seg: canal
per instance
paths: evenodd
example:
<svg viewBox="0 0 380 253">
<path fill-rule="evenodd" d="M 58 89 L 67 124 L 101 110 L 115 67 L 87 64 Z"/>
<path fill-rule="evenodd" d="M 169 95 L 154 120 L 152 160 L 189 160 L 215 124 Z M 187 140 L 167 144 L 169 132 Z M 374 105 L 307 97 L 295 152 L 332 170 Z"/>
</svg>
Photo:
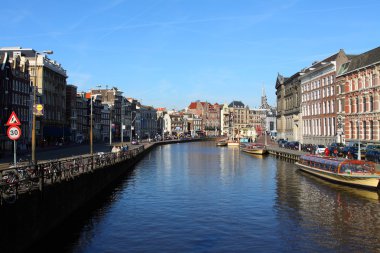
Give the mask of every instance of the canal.
<svg viewBox="0 0 380 253">
<path fill-rule="evenodd" d="M 277 159 L 271 156 L 262 157 L 241 153 L 237 148 L 225 147 L 216 147 L 214 142 L 199 142 L 167 145 L 157 147 L 135 166 L 136 168 L 110 189 L 72 217 L 63 225 L 34 247 L 40 252 L 197 252 L 378 252 L 380 243 L 380 206 L 378 193 L 330 184 L 298 171 L 293 163 Z"/>
</svg>

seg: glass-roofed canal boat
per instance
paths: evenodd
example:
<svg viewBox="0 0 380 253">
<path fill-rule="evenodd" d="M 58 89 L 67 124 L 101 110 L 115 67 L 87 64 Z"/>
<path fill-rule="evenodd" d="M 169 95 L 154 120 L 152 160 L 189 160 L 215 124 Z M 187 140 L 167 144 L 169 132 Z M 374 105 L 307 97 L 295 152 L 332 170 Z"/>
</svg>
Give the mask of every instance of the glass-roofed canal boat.
<svg viewBox="0 0 380 253">
<path fill-rule="evenodd" d="M 369 161 L 353 160 L 331 157 L 326 157 L 314 155 L 302 155 L 296 164 L 300 170 L 304 171 L 325 179 L 335 182 L 363 188 L 375 189 L 379 190 L 380 186 L 379 182 L 380 176 L 380 165 Z"/>
</svg>

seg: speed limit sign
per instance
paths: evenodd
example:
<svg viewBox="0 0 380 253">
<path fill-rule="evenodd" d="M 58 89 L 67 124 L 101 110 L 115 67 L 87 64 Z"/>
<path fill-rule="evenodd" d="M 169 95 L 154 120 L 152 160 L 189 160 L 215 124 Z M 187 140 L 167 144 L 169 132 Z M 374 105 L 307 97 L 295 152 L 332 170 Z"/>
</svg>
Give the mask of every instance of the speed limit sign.
<svg viewBox="0 0 380 253">
<path fill-rule="evenodd" d="M 17 126 L 10 126 L 7 131 L 7 136 L 8 134 L 9 139 L 14 140 L 16 140 L 20 138 L 21 134 L 21 129 Z"/>
</svg>

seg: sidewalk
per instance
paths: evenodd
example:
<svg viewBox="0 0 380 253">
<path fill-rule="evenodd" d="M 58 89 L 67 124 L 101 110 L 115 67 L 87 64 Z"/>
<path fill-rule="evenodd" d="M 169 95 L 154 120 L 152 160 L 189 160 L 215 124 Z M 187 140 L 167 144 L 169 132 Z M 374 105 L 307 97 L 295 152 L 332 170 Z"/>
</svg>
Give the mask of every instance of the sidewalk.
<svg viewBox="0 0 380 253">
<path fill-rule="evenodd" d="M 70 156 L 86 154 L 90 153 L 90 144 L 68 144 L 63 146 L 53 146 L 49 147 L 41 148 L 40 147 L 36 148 L 36 159 L 41 160 L 56 159 Z M 103 152 L 110 151 L 109 144 L 101 143 L 97 143 L 93 145 L 93 153 L 99 152 Z M 0 159 L 0 167 L 8 166 L 13 160 L 13 154 L 8 154 Z M 17 153 L 17 161 L 22 157 L 31 156 L 30 150 L 28 153 L 22 155 Z"/>
</svg>

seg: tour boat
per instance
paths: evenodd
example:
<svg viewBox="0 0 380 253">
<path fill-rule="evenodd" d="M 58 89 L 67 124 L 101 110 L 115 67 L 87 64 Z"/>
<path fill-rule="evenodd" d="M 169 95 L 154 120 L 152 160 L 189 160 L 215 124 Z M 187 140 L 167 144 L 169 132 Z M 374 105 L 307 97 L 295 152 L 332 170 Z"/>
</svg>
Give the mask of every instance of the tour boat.
<svg viewBox="0 0 380 253">
<path fill-rule="evenodd" d="M 380 177 L 380 166 L 373 162 L 358 160 L 353 160 L 341 158 L 317 156 L 318 155 L 302 155 L 296 164 L 299 168 L 301 170 L 331 181 L 358 187 L 375 189 L 379 189 L 380 185 L 379 181 Z"/>
<path fill-rule="evenodd" d="M 267 151 L 266 146 L 262 144 L 255 143 L 253 144 L 249 144 L 241 145 L 241 150 L 244 152 L 252 154 L 257 154 L 262 155 L 267 153 Z"/>
</svg>

